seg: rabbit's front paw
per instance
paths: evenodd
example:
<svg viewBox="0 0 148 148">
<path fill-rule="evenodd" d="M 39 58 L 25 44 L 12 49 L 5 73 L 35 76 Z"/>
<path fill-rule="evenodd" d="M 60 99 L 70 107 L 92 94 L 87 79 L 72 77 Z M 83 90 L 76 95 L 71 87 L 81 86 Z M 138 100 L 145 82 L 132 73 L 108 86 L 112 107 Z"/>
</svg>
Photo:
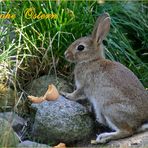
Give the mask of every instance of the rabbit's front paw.
<svg viewBox="0 0 148 148">
<path fill-rule="evenodd" d="M 62 91 L 61 91 L 60 90 L 60 95 L 67 97 L 66 96 L 67 93 Z"/>
<path fill-rule="evenodd" d="M 67 98 L 71 100 L 75 100 L 75 97 L 73 93 L 67 93 L 66 95 L 66 99 Z"/>
<path fill-rule="evenodd" d="M 96 142 L 101 144 L 106 143 L 109 141 L 111 136 L 110 133 L 103 133 L 99 135 L 97 135 Z"/>
<path fill-rule="evenodd" d="M 67 98 L 71 100 L 74 100 L 75 97 L 74 97 L 73 93 L 71 93 L 61 92 L 60 94 Z"/>
</svg>

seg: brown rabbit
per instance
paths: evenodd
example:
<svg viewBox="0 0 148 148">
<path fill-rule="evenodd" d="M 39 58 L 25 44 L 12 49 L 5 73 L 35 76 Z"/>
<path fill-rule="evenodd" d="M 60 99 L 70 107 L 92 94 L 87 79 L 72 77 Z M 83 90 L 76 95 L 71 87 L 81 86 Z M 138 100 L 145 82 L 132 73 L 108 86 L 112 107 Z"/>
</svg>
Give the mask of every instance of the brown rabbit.
<svg viewBox="0 0 148 148">
<path fill-rule="evenodd" d="M 83 37 L 79 39 L 72 43 L 66 51 L 65 54 L 66 59 L 71 62 L 75 62 L 76 64 L 74 71 L 75 78 L 76 90 L 72 93 L 65 93 L 66 97 L 72 100 L 76 100 L 86 98 L 91 102 L 94 108 L 96 116 L 96 120 L 100 123 L 108 126 L 114 130 L 114 132 L 107 133 L 103 133 L 97 136 L 96 143 L 104 143 L 116 139 L 127 137 L 133 135 L 134 133 L 148 129 L 148 124 L 145 122 L 148 121 L 148 94 L 144 87 L 132 71 L 131 71 L 123 65 L 117 62 L 113 62 L 109 60 L 105 59 L 103 47 L 102 42 L 106 36 L 109 31 L 110 27 L 110 17 L 108 13 L 105 13 L 98 17 L 91 36 Z"/>
</svg>

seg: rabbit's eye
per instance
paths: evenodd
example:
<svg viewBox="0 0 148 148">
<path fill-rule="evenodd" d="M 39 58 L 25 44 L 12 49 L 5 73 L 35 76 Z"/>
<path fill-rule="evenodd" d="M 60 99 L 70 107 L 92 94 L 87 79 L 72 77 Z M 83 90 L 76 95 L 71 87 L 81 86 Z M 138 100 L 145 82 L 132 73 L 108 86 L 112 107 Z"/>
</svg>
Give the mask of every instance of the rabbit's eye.
<svg viewBox="0 0 148 148">
<path fill-rule="evenodd" d="M 85 47 L 83 45 L 79 45 L 77 48 L 78 51 L 80 51 L 84 50 Z"/>
</svg>

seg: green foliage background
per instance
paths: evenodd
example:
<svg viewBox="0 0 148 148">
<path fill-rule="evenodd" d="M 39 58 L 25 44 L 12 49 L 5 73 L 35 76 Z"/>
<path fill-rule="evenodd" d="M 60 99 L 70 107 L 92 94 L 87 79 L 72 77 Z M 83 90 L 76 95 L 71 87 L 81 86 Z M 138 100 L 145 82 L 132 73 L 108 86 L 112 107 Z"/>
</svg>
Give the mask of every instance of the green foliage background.
<svg viewBox="0 0 148 148">
<path fill-rule="evenodd" d="M 73 65 L 67 62 L 64 58 L 64 52 L 69 45 L 76 39 L 82 36 L 89 35 L 91 32 L 97 17 L 104 12 L 108 12 L 111 17 L 111 30 L 104 43 L 106 47 L 106 54 L 107 58 L 120 62 L 132 70 L 138 77 L 144 85 L 146 87 L 148 87 L 148 3 L 143 1 L 105 1 L 102 4 L 97 1 L 68 1 L 64 0 L 58 1 L 29 1 L 8 1 L 0 2 L 0 12 L 8 12 L 11 8 L 11 13 L 16 14 L 16 19 L 10 19 L 11 24 L 5 24 L 5 21 L 1 19 L 0 24 L 2 26 L 6 25 L 8 27 L 11 26 L 11 29 L 10 29 L 0 33 L 0 38 L 5 37 L 6 39 L 5 44 L 0 44 L 0 60 L 1 64 L 6 64 L 6 73 L 12 77 L 6 77 L 6 80 L 0 81 L 4 82 L 9 79 L 15 85 L 19 88 L 24 87 L 35 78 L 45 74 L 51 73 L 51 72 L 57 75 L 71 80 Z M 58 15 L 58 19 L 26 19 L 24 13 L 26 8 L 35 7 L 37 15 L 40 11 L 43 13 L 54 13 Z M 16 38 L 13 42 L 10 38 L 10 30 L 15 30 Z"/>
</svg>

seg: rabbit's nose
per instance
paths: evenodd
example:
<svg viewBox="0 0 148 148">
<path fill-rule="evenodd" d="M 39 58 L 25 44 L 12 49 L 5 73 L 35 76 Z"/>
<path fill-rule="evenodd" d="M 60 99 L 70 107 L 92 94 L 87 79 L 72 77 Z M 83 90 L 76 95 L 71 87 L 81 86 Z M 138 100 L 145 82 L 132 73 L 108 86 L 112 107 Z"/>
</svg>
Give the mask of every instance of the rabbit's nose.
<svg viewBox="0 0 148 148">
<path fill-rule="evenodd" d="M 64 55 L 66 58 L 67 52 L 67 51 L 65 51 Z"/>
<path fill-rule="evenodd" d="M 69 58 L 73 56 L 72 52 L 67 51 L 66 50 L 64 54 L 66 58 Z"/>
<path fill-rule="evenodd" d="M 64 57 L 69 57 L 71 54 L 71 52 L 67 51 L 65 51 L 64 55 L 66 56 Z"/>
</svg>

